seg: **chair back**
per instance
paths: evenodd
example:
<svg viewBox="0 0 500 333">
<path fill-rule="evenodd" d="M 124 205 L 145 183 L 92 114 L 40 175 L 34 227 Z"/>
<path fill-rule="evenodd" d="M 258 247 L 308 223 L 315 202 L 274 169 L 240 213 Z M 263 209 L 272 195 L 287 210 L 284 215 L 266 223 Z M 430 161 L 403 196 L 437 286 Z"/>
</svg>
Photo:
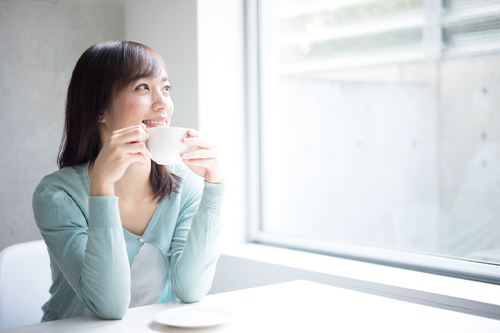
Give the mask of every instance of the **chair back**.
<svg viewBox="0 0 500 333">
<path fill-rule="evenodd" d="M 0 329 L 35 324 L 40 322 L 43 314 L 41 307 L 50 297 L 49 290 L 51 283 L 51 274 L 49 257 L 46 246 L 43 240 L 37 240 L 13 245 L 3 249 L 0 253 Z"/>
</svg>

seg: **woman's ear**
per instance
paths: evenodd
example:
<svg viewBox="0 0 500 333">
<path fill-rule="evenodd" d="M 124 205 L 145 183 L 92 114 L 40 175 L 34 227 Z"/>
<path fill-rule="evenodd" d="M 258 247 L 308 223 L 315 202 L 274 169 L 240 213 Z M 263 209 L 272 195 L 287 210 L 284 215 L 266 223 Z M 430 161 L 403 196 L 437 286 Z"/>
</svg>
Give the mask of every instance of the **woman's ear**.
<svg viewBox="0 0 500 333">
<path fill-rule="evenodd" d="M 106 120 L 105 113 L 103 113 L 99 115 L 98 122 L 101 123 L 106 123 Z"/>
</svg>

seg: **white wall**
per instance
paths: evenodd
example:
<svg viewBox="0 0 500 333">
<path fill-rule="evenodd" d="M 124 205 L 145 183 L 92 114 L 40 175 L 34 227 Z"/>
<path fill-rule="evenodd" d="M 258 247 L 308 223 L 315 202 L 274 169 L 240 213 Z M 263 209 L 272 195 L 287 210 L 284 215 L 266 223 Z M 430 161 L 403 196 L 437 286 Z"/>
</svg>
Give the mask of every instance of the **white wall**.
<svg viewBox="0 0 500 333">
<path fill-rule="evenodd" d="M 148 0 L 142 1 L 126 0 L 125 5 L 125 39 L 142 43 L 149 46 L 159 53 L 167 64 L 168 75 L 172 88 L 171 94 L 175 106 L 172 121 L 172 126 L 177 126 L 198 128 L 198 63 L 197 54 L 198 50 L 197 29 L 196 1 L 180 1 Z"/>
<path fill-rule="evenodd" d="M 107 40 L 123 38 L 124 20 L 122 1 L 88 0 L 1 0 L 0 5 L 0 140 L 0 241 L 0 250 L 11 244 L 42 238 L 34 221 L 31 205 L 31 200 L 34 189 L 44 175 L 57 170 L 56 159 L 63 128 L 66 92 L 72 70 L 82 52 L 91 45 Z"/>
</svg>

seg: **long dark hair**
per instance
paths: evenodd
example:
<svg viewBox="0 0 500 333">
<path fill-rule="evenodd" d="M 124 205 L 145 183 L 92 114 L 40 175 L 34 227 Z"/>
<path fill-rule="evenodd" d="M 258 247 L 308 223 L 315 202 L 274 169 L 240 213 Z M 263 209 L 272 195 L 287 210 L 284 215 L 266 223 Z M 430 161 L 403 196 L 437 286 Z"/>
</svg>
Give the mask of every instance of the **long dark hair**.
<svg viewBox="0 0 500 333">
<path fill-rule="evenodd" d="M 123 41 L 110 41 L 95 45 L 87 49 L 80 57 L 73 71 L 67 95 L 64 130 L 57 161 L 59 168 L 73 166 L 88 162 L 94 159 L 98 156 L 101 146 L 99 127 L 99 121 L 105 110 L 109 108 L 119 92 L 130 83 L 140 78 L 159 74 L 166 66 L 160 55 L 150 48 L 140 43 Z M 176 191 L 180 178 L 170 173 L 166 167 L 151 161 L 150 183 L 156 197 L 160 200 Z"/>
</svg>

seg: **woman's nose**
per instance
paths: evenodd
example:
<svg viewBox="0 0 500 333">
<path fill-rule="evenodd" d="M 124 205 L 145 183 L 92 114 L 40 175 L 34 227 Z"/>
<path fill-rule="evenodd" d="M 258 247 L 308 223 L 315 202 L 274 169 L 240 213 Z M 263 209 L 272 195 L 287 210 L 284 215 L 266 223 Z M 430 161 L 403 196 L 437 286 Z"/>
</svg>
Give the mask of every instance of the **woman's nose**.
<svg viewBox="0 0 500 333">
<path fill-rule="evenodd" d="M 153 105 L 153 109 L 156 111 L 164 111 L 168 106 L 168 97 L 164 96 L 161 92 L 157 92 L 155 95 Z"/>
</svg>

